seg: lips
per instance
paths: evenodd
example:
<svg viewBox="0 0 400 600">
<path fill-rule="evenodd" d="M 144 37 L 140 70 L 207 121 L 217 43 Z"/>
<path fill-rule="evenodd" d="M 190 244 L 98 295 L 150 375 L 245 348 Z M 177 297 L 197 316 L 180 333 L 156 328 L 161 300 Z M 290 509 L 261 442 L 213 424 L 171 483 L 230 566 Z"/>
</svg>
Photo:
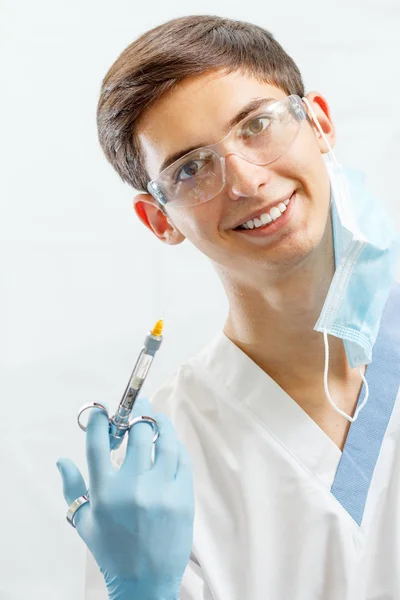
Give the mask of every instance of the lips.
<svg viewBox="0 0 400 600">
<path fill-rule="evenodd" d="M 231 229 L 237 229 L 241 225 L 245 223 L 250 220 L 252 220 L 257 217 L 264 213 L 268 213 L 273 207 L 278 206 L 279 203 L 289 199 L 293 196 L 294 192 L 290 192 L 288 195 L 281 197 L 282 198 L 271 203 L 244 217 L 234 225 Z"/>
<path fill-rule="evenodd" d="M 285 211 L 277 218 L 271 222 L 261 226 L 247 229 L 248 228 L 235 228 L 235 235 L 248 240 L 253 240 L 254 244 L 258 239 L 260 243 L 264 243 L 260 240 L 268 239 L 269 237 L 270 243 L 276 242 L 287 234 L 291 234 L 294 230 L 293 227 L 286 227 L 292 221 L 293 217 L 296 213 L 296 203 L 297 195 L 295 191 L 291 197 Z"/>
</svg>

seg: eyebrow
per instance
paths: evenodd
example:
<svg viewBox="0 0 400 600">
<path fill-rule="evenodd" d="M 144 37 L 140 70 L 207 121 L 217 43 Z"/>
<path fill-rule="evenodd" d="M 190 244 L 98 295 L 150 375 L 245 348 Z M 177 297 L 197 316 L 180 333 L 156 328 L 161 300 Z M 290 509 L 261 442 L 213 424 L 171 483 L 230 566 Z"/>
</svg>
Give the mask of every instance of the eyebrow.
<svg viewBox="0 0 400 600">
<path fill-rule="evenodd" d="M 249 101 L 224 127 L 222 139 L 229 133 L 231 129 L 250 114 L 256 110 L 262 105 L 277 101 L 277 98 L 269 97 L 257 97 Z M 169 155 L 162 163 L 159 173 L 186 154 L 198 148 L 211 145 L 205 142 L 181 150 Z"/>
</svg>

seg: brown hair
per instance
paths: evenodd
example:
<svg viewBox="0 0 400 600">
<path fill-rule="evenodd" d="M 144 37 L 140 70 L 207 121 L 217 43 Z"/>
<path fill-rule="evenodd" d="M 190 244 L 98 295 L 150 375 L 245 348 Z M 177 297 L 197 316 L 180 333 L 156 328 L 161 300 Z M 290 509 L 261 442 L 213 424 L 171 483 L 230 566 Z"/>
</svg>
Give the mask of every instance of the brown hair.
<svg viewBox="0 0 400 600">
<path fill-rule="evenodd" d="M 193 15 L 174 19 L 147 31 L 126 48 L 111 67 L 103 80 L 97 110 L 97 124 L 100 144 L 108 160 L 123 180 L 127 182 L 137 190 L 147 192 L 147 185 L 150 179 L 146 170 L 143 153 L 135 132 L 135 126 L 144 111 L 152 105 L 165 93 L 171 90 L 186 77 L 199 75 L 219 68 L 226 74 L 236 71 L 242 71 L 281 89 L 286 93 L 304 96 L 304 86 L 299 69 L 270 32 L 254 24 L 208 15 Z"/>
</svg>

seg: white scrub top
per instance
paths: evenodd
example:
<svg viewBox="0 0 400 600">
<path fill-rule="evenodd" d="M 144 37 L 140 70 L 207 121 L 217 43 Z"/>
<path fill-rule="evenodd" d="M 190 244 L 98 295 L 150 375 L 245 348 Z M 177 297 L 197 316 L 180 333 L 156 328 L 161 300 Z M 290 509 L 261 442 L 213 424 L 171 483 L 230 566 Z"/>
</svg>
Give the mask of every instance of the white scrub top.
<svg viewBox="0 0 400 600">
<path fill-rule="evenodd" d="M 156 392 L 152 399 L 155 409 L 168 415 L 191 456 L 193 466 L 196 504 L 194 541 L 191 558 L 182 581 L 180 600 L 400 600 L 400 286 L 396 283 L 386 304 L 371 363 L 365 372 L 371 394 L 358 419 L 350 426 L 343 453 L 334 443 L 289 395 L 221 332 L 201 353 L 186 362 L 171 381 Z M 88 563 L 87 600 L 101 600 L 102 596 L 94 580 L 103 582 L 96 566 Z M 363 385 L 358 402 L 362 402 L 366 392 Z"/>
</svg>

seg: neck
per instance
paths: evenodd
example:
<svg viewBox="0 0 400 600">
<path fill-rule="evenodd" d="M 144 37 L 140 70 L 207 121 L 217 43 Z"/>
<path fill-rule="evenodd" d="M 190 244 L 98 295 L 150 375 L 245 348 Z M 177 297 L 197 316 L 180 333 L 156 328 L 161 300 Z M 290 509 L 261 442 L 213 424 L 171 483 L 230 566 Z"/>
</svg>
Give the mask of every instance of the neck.
<svg viewBox="0 0 400 600">
<path fill-rule="evenodd" d="M 300 263 L 294 268 L 271 281 L 271 277 L 263 282 L 258 272 L 256 282 L 240 281 L 235 278 L 219 273 L 229 301 L 229 313 L 223 332 L 255 362 L 283 387 L 287 389 L 316 385 L 320 385 L 323 380 L 324 362 L 325 356 L 323 334 L 313 330 L 321 311 L 334 273 L 334 253 L 331 227 L 328 226 L 321 244 Z M 342 340 L 329 335 L 329 380 L 344 383 L 352 377 Z"/>
</svg>

